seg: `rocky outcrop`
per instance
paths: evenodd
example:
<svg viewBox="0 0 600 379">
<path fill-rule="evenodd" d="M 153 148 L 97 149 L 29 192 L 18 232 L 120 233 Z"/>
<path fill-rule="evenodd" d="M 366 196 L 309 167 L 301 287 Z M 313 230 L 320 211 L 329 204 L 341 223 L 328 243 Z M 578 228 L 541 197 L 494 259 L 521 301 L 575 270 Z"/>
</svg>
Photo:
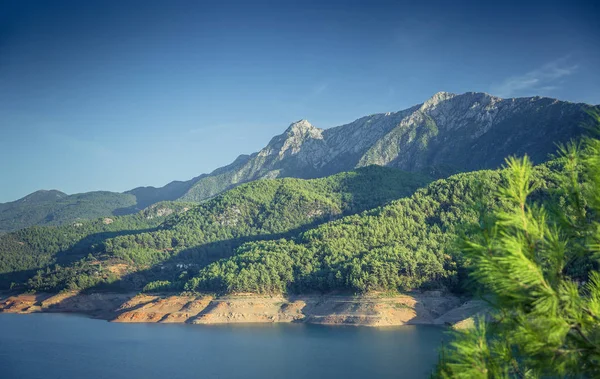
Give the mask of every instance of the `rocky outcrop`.
<svg viewBox="0 0 600 379">
<path fill-rule="evenodd" d="M 36 313 L 43 312 L 66 313 L 80 313 L 89 315 L 93 317 L 105 319 L 112 319 L 120 305 L 132 298 L 134 294 L 107 294 L 103 293 L 89 294 L 85 294 L 72 292 L 57 294 L 25 294 L 10 296 L 0 296 L 0 312 L 13 313 Z"/>
<path fill-rule="evenodd" d="M 292 322 L 304 320 L 305 316 L 302 312 L 303 303 L 297 301 L 291 301 L 281 296 L 275 296 L 271 297 L 247 295 L 248 296 L 228 296 L 212 300 L 204 310 L 190 320 L 191 323 L 198 324 L 244 323 L 262 323 L 285 322 Z"/>
<path fill-rule="evenodd" d="M 489 308 L 488 304 L 480 300 L 468 300 L 458 307 L 452 309 L 434 320 L 433 324 L 440 325 L 450 325 L 457 329 L 463 329 L 473 327 L 475 319 L 480 317 L 485 318 L 489 318 Z"/>
<path fill-rule="evenodd" d="M 232 295 L 215 298 L 211 296 L 184 296 L 135 294 L 84 294 L 71 292 L 56 295 L 46 294 L 28 294 L 0 297 L 0 312 L 19 313 L 60 312 L 77 312 L 117 322 L 132 323 L 182 323 L 203 324 L 301 322 L 315 324 L 338 325 L 392 326 L 417 324 L 468 325 L 469 318 L 486 310 L 482 304 L 464 300 L 452 295 L 435 292 L 416 293 L 410 295 L 384 296 L 368 295 L 364 296 L 312 295 L 283 297 L 285 296 Z"/>
<path fill-rule="evenodd" d="M 116 315 L 113 321 L 122 322 L 151 322 L 174 323 L 185 323 L 197 315 L 208 306 L 212 298 L 208 297 L 180 296 L 166 296 L 138 295 L 121 305 L 116 311 Z"/>
</svg>

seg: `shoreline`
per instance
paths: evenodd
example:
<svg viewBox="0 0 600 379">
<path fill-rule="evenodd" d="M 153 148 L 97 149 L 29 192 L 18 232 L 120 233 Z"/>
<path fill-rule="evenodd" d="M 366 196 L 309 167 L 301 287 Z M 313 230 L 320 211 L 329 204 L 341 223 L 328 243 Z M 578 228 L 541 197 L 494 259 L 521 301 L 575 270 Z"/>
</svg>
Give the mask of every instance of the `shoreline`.
<svg viewBox="0 0 600 379">
<path fill-rule="evenodd" d="M 245 294 L 218 296 L 196 296 L 144 294 L 94 293 L 87 294 L 75 292 L 55 294 L 46 293 L 28 294 L 0 294 L 0 313 L 28 314 L 33 313 L 76 313 L 112 322 L 135 323 L 173 323 L 196 324 L 302 323 L 326 325 L 348 325 L 377 327 L 411 325 L 442 325 L 460 329 L 472 325 L 473 316 L 485 313 L 486 308 L 482 301 L 466 299 L 436 291 L 383 297 L 370 295 L 355 296 L 345 295 L 294 295 L 290 296 Z"/>
</svg>

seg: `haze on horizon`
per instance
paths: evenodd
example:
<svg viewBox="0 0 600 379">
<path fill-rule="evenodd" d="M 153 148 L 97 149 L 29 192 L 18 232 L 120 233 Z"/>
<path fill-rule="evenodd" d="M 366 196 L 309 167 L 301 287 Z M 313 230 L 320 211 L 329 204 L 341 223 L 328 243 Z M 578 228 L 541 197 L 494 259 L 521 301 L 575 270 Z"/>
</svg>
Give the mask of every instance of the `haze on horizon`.
<svg viewBox="0 0 600 379">
<path fill-rule="evenodd" d="M 424 101 L 440 90 L 457 93 L 480 91 L 503 97 L 543 96 L 600 105 L 600 72 L 599 25 L 600 6 L 589 1 L 551 2 L 454 3 L 430 2 L 424 5 L 395 2 L 373 1 L 270 3 L 169 1 L 86 2 L 58 0 L 50 2 L 25 0 L 0 2 L 0 126 L 0 168 L 2 175 L 0 202 L 12 201 L 38 189 L 56 189 L 69 193 L 97 190 L 123 191 L 145 185 L 161 186 L 173 180 L 186 180 L 231 162 L 238 154 L 255 152 L 294 121 L 305 118 L 320 129 L 339 125 L 369 114 L 400 110 Z"/>
</svg>

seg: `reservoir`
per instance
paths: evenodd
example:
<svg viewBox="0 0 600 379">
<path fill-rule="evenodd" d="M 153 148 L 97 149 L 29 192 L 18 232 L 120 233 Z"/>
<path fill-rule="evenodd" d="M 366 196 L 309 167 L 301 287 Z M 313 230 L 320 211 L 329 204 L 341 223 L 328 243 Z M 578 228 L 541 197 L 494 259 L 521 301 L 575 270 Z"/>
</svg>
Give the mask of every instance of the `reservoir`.
<svg viewBox="0 0 600 379">
<path fill-rule="evenodd" d="M 338 326 L 333 327 L 303 324 L 201 325 L 171 324 L 123 324 L 66 314 L 32 314 L 28 315 L 0 314 L 0 376 L 4 379 L 81 379 L 121 379 L 142 378 L 146 379 L 235 378 L 312 378 L 427 378 L 437 360 L 437 351 L 443 339 L 449 339 L 444 329 L 432 326 L 408 326 L 381 328 Z"/>
</svg>

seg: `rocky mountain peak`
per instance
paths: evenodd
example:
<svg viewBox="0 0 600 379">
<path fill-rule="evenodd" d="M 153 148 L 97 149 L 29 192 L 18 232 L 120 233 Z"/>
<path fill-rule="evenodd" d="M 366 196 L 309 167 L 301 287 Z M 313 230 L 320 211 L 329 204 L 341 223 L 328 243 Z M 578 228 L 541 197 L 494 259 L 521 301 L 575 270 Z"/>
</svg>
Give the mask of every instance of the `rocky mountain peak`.
<svg viewBox="0 0 600 379">
<path fill-rule="evenodd" d="M 284 151 L 287 147 L 294 146 L 299 146 L 308 140 L 314 139 L 318 140 L 322 140 L 323 138 L 322 134 L 323 130 L 315 127 L 309 122 L 305 119 L 292 123 L 288 128 L 284 134 Z"/>
<path fill-rule="evenodd" d="M 294 155 L 298 153 L 302 146 L 313 141 L 323 141 L 323 130 L 315 127 L 306 120 L 303 119 L 293 123 L 288 127 L 284 133 L 273 138 L 269 144 L 258 153 L 259 156 L 279 156 L 280 159 L 290 155 Z"/>
<path fill-rule="evenodd" d="M 440 91 L 432 96 L 431 98 L 424 102 L 421 108 L 421 110 L 426 110 L 426 109 L 434 107 L 443 102 L 453 98 L 457 96 L 456 94 L 442 91 Z"/>
<path fill-rule="evenodd" d="M 499 167 L 507 156 L 514 154 L 528 154 L 536 162 L 543 162 L 555 148 L 553 143 L 567 141 L 581 133 L 579 125 L 586 116 L 585 109 L 580 105 L 546 99 L 501 99 L 485 93 L 468 92 L 461 94 L 438 92 L 424 102 L 401 111 L 367 116 L 346 124 L 326 129 L 320 129 L 303 119 L 290 124 L 284 132 L 276 136 L 259 152 L 238 159 L 235 163 L 216 170 L 211 174 L 197 179 L 181 200 L 202 201 L 241 183 L 263 178 L 287 177 L 314 178 L 374 164 L 419 172 L 434 167 L 443 167 L 443 172 L 457 172 Z"/>
<path fill-rule="evenodd" d="M 285 133 L 289 135 L 296 135 L 313 134 L 321 130 L 312 125 L 309 121 L 303 119 L 293 123 L 287 128 Z"/>
</svg>

